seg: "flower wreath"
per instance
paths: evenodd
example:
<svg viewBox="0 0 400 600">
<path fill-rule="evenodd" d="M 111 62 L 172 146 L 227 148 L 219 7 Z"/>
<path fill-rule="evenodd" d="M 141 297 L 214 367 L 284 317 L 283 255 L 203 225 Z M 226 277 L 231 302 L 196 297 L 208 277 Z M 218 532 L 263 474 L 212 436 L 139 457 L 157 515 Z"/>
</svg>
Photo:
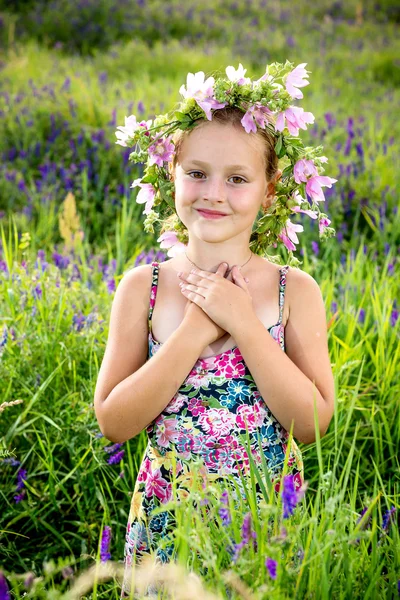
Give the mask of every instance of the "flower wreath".
<svg viewBox="0 0 400 600">
<path fill-rule="evenodd" d="M 276 157 L 286 160 L 280 180 L 275 183 L 275 200 L 255 223 L 250 239 L 250 249 L 255 253 L 266 257 L 273 262 L 282 264 L 282 257 L 268 255 L 267 248 L 282 243 L 289 252 L 284 264 L 298 266 L 302 263 L 292 255 L 298 241 L 297 233 L 303 231 L 303 225 L 291 223 L 290 217 L 295 213 L 304 213 L 319 222 L 319 239 L 323 241 L 336 234 L 327 215 L 320 211 L 319 202 L 325 201 L 322 187 L 330 187 L 338 180 L 319 174 L 324 172 L 323 164 L 329 160 L 322 154 L 323 146 L 305 147 L 298 136 L 300 129 L 307 130 L 306 124 L 314 123 L 314 114 L 291 104 L 292 100 L 304 98 L 300 88 L 309 84 L 305 62 L 294 68 L 294 63 L 287 61 L 284 65 L 278 62 L 267 65 L 265 74 L 255 82 L 245 76 L 246 71 L 240 63 L 237 71 L 232 65 L 226 68 L 226 77 L 205 77 L 204 72 L 188 73 L 186 87 L 182 85 L 179 91 L 184 98 L 175 109 L 152 120 L 137 122 L 135 114 L 125 118 L 125 126 L 117 127 L 116 136 L 118 145 L 135 147 L 129 156 L 130 162 L 146 164 L 144 175 L 133 182 L 130 188 L 141 187 L 135 201 L 145 205 L 144 231 L 154 233 L 154 222 L 161 222 L 160 248 L 169 248 L 167 256 L 173 256 L 185 250 L 188 242 L 188 232 L 176 213 L 174 203 L 174 186 L 168 166 L 174 154 L 173 131 L 193 129 L 199 121 L 212 120 L 213 111 L 229 106 L 240 108 L 244 114 L 241 123 L 247 133 L 256 132 L 258 127 L 268 130 L 274 137 Z"/>
</svg>

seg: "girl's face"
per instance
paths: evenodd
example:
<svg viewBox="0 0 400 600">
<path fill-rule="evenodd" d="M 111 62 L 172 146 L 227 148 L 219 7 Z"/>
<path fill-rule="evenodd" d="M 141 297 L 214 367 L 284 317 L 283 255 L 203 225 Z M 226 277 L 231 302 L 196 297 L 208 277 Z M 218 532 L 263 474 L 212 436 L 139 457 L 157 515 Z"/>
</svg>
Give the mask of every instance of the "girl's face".
<svg viewBox="0 0 400 600">
<path fill-rule="evenodd" d="M 183 141 L 174 173 L 175 189 L 175 207 L 178 215 L 191 235 L 205 242 L 219 243 L 228 240 L 247 244 L 252 231 L 252 227 L 261 205 L 268 206 L 273 202 L 274 184 L 266 181 L 262 140 L 237 128 L 213 122 L 208 123 L 194 128 Z M 220 219 L 205 219 L 197 209 L 207 209 L 223 212 L 227 215 Z"/>
</svg>

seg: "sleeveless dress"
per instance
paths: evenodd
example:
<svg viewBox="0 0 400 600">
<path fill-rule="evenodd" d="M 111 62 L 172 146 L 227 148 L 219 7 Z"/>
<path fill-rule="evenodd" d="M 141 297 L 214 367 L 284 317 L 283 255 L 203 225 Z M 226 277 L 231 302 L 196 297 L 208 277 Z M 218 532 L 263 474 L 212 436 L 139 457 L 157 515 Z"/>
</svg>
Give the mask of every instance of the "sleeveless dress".
<svg viewBox="0 0 400 600">
<path fill-rule="evenodd" d="M 188 495 L 193 481 L 192 464 L 199 461 L 206 481 L 219 480 L 234 483 L 233 491 L 229 488 L 233 498 L 237 489 L 245 499 L 241 476 L 249 474 L 248 440 L 254 461 L 261 471 L 266 462 L 270 479 L 276 491 L 280 491 L 278 479 L 282 471 L 289 434 L 275 418 L 262 397 L 238 347 L 234 347 L 223 352 L 206 358 L 199 358 L 174 396 L 162 412 L 146 429 L 148 442 L 137 477 L 131 503 L 126 533 L 124 552 L 125 576 L 120 598 L 125 598 L 129 594 L 130 568 L 133 563 L 139 564 L 142 557 L 154 550 L 158 562 L 170 562 L 174 549 L 170 536 L 175 524 L 170 511 L 150 517 L 152 511 L 173 499 L 172 476 L 175 471 L 176 484 L 175 499 L 183 502 Z M 289 265 L 279 268 L 279 321 L 267 330 L 285 352 L 284 327 L 282 323 L 286 278 Z M 159 262 L 153 262 L 149 312 L 148 359 L 163 345 L 152 336 L 152 317 L 157 293 Z M 303 459 L 297 444 L 292 440 L 287 470 L 294 476 L 295 488 L 299 489 L 304 480 Z M 261 491 L 257 482 L 258 496 L 262 501 Z M 264 457 L 261 457 L 260 441 Z M 243 443 L 243 435 L 248 441 Z"/>
</svg>

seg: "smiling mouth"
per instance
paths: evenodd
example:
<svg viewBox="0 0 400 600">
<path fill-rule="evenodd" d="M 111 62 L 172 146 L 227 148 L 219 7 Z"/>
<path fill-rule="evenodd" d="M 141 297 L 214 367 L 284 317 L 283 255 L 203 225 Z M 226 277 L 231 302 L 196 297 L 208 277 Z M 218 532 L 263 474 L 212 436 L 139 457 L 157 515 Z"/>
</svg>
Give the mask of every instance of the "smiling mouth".
<svg viewBox="0 0 400 600">
<path fill-rule="evenodd" d="M 203 217 L 209 219 L 219 219 L 227 216 L 229 215 L 218 213 L 210 213 L 202 211 L 198 209 L 197 208 L 197 212 Z"/>
</svg>

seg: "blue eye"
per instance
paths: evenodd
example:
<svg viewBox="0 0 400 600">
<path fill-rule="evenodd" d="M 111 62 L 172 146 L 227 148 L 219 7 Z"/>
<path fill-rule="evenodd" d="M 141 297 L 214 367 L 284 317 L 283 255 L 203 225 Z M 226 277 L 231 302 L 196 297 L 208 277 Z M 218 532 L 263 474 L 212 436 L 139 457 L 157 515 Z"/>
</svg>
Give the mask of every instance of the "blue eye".
<svg viewBox="0 0 400 600">
<path fill-rule="evenodd" d="M 246 180 L 240 176 L 232 176 L 231 179 L 239 179 L 242 181 L 240 182 L 246 183 Z M 204 174 L 199 171 L 192 171 L 187 173 L 189 174 L 187 175 L 192 175 L 194 173 L 198 173 L 202 175 Z M 194 177 L 194 179 L 198 179 L 200 178 Z"/>
</svg>

